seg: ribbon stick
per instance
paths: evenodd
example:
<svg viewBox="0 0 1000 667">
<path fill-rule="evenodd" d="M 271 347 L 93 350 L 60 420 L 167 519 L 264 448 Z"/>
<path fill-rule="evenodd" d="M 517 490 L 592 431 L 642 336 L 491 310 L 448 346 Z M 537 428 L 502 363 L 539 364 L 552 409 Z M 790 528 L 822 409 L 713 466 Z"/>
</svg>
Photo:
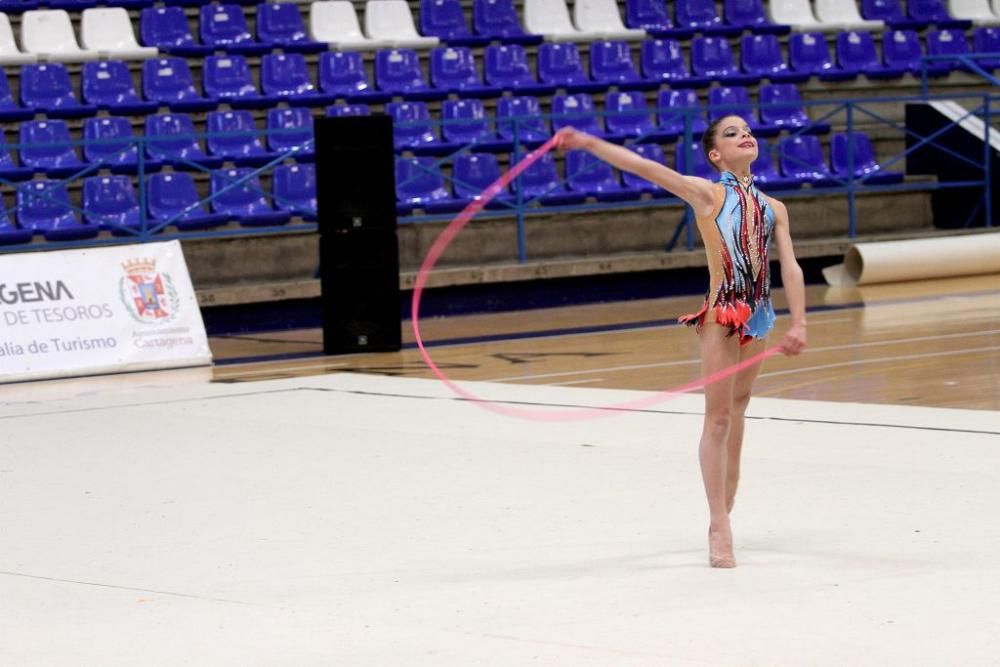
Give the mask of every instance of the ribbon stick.
<svg viewBox="0 0 1000 667">
<path fill-rule="evenodd" d="M 543 145 L 531 152 L 488 187 L 462 210 L 442 232 L 430 248 L 416 276 L 412 299 L 412 328 L 422 358 L 436 377 L 457 395 L 484 409 L 506 416 L 529 420 L 554 422 L 588 420 L 612 416 L 625 411 L 643 409 L 721 381 L 781 351 L 779 346 L 772 347 L 739 363 L 684 385 L 625 402 L 599 407 L 587 407 L 557 410 L 516 407 L 481 397 L 464 388 L 446 375 L 436 364 L 424 345 L 420 330 L 419 312 L 422 295 L 429 275 L 445 250 L 470 220 L 519 175 L 558 144 L 558 136 L 553 136 Z"/>
</svg>

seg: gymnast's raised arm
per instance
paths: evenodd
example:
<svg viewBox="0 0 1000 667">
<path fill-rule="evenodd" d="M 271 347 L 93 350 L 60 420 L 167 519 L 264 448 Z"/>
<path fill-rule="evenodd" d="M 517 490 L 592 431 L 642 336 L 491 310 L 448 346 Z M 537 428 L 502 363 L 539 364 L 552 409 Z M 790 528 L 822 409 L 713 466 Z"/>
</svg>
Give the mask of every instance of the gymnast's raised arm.
<svg viewBox="0 0 1000 667">
<path fill-rule="evenodd" d="M 579 131 L 567 126 L 557 133 L 557 145 L 562 150 L 585 150 L 615 167 L 635 174 L 662 187 L 692 206 L 697 215 L 701 217 L 710 215 L 716 205 L 712 182 L 702 178 L 684 175 L 657 162 L 644 158 L 632 151 Z"/>
</svg>

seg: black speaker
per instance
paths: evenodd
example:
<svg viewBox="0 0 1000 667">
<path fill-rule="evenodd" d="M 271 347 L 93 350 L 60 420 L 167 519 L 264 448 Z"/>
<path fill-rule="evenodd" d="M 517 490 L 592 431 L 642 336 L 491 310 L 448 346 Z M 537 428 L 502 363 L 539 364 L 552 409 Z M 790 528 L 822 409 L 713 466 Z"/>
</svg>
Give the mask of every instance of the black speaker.
<svg viewBox="0 0 1000 667">
<path fill-rule="evenodd" d="M 322 118 L 315 120 L 316 162 L 318 190 L 318 214 L 321 230 L 367 230 L 396 228 L 396 207 L 392 122 L 386 114 L 358 117 Z"/>
<path fill-rule="evenodd" d="M 401 349 L 401 296 L 399 286 L 398 242 L 396 232 L 394 165 L 391 120 L 386 116 L 317 119 L 315 123 L 317 166 L 318 213 L 320 232 L 320 260 L 324 354 L 341 354 L 372 351 L 397 351 Z"/>
</svg>

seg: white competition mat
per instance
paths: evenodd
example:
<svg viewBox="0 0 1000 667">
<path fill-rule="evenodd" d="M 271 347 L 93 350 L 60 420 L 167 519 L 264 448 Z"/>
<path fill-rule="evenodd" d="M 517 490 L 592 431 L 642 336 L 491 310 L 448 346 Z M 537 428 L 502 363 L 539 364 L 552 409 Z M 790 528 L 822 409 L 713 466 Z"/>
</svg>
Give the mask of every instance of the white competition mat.
<svg viewBox="0 0 1000 667">
<path fill-rule="evenodd" d="M 435 381 L 344 374 L 256 383 L 174 385 L 154 379 L 144 387 L 76 391 L 72 384 L 11 386 L 0 392 L 0 623 L 0 665 L 380 666 L 393 665 L 894 665 L 995 664 L 1000 651 L 996 622 L 1000 587 L 1000 527 L 990 510 L 1000 505 L 1000 413 L 757 399 L 750 406 L 742 487 L 733 517 L 739 568 L 723 572 L 707 567 L 707 515 L 697 460 L 701 396 L 687 396 L 654 409 L 593 422 L 542 425 L 500 417 L 453 398 Z M 478 383 L 474 390 L 495 400 L 598 406 L 635 397 L 637 392 Z"/>
</svg>

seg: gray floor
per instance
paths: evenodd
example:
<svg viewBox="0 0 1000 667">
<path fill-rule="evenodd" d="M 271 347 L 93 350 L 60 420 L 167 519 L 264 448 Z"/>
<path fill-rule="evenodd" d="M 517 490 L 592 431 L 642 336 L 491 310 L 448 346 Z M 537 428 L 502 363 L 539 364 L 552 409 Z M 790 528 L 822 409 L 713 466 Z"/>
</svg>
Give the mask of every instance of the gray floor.
<svg viewBox="0 0 1000 667">
<path fill-rule="evenodd" d="M 700 396 L 687 396 L 645 411 L 592 422 L 538 423 L 501 417 L 455 399 L 436 381 L 342 375 L 246 384 L 207 385 L 194 373 L 111 380 L 8 386 L 0 391 L 0 650 L 1 665 L 1000 665 L 1000 521 L 1000 413 L 768 400 L 754 401 L 747 435 L 744 482 L 733 518 L 740 568 L 720 572 L 707 567 L 707 516 L 697 466 Z M 496 400 L 600 405 L 637 397 L 637 392 L 502 385 L 471 385 Z"/>
</svg>

